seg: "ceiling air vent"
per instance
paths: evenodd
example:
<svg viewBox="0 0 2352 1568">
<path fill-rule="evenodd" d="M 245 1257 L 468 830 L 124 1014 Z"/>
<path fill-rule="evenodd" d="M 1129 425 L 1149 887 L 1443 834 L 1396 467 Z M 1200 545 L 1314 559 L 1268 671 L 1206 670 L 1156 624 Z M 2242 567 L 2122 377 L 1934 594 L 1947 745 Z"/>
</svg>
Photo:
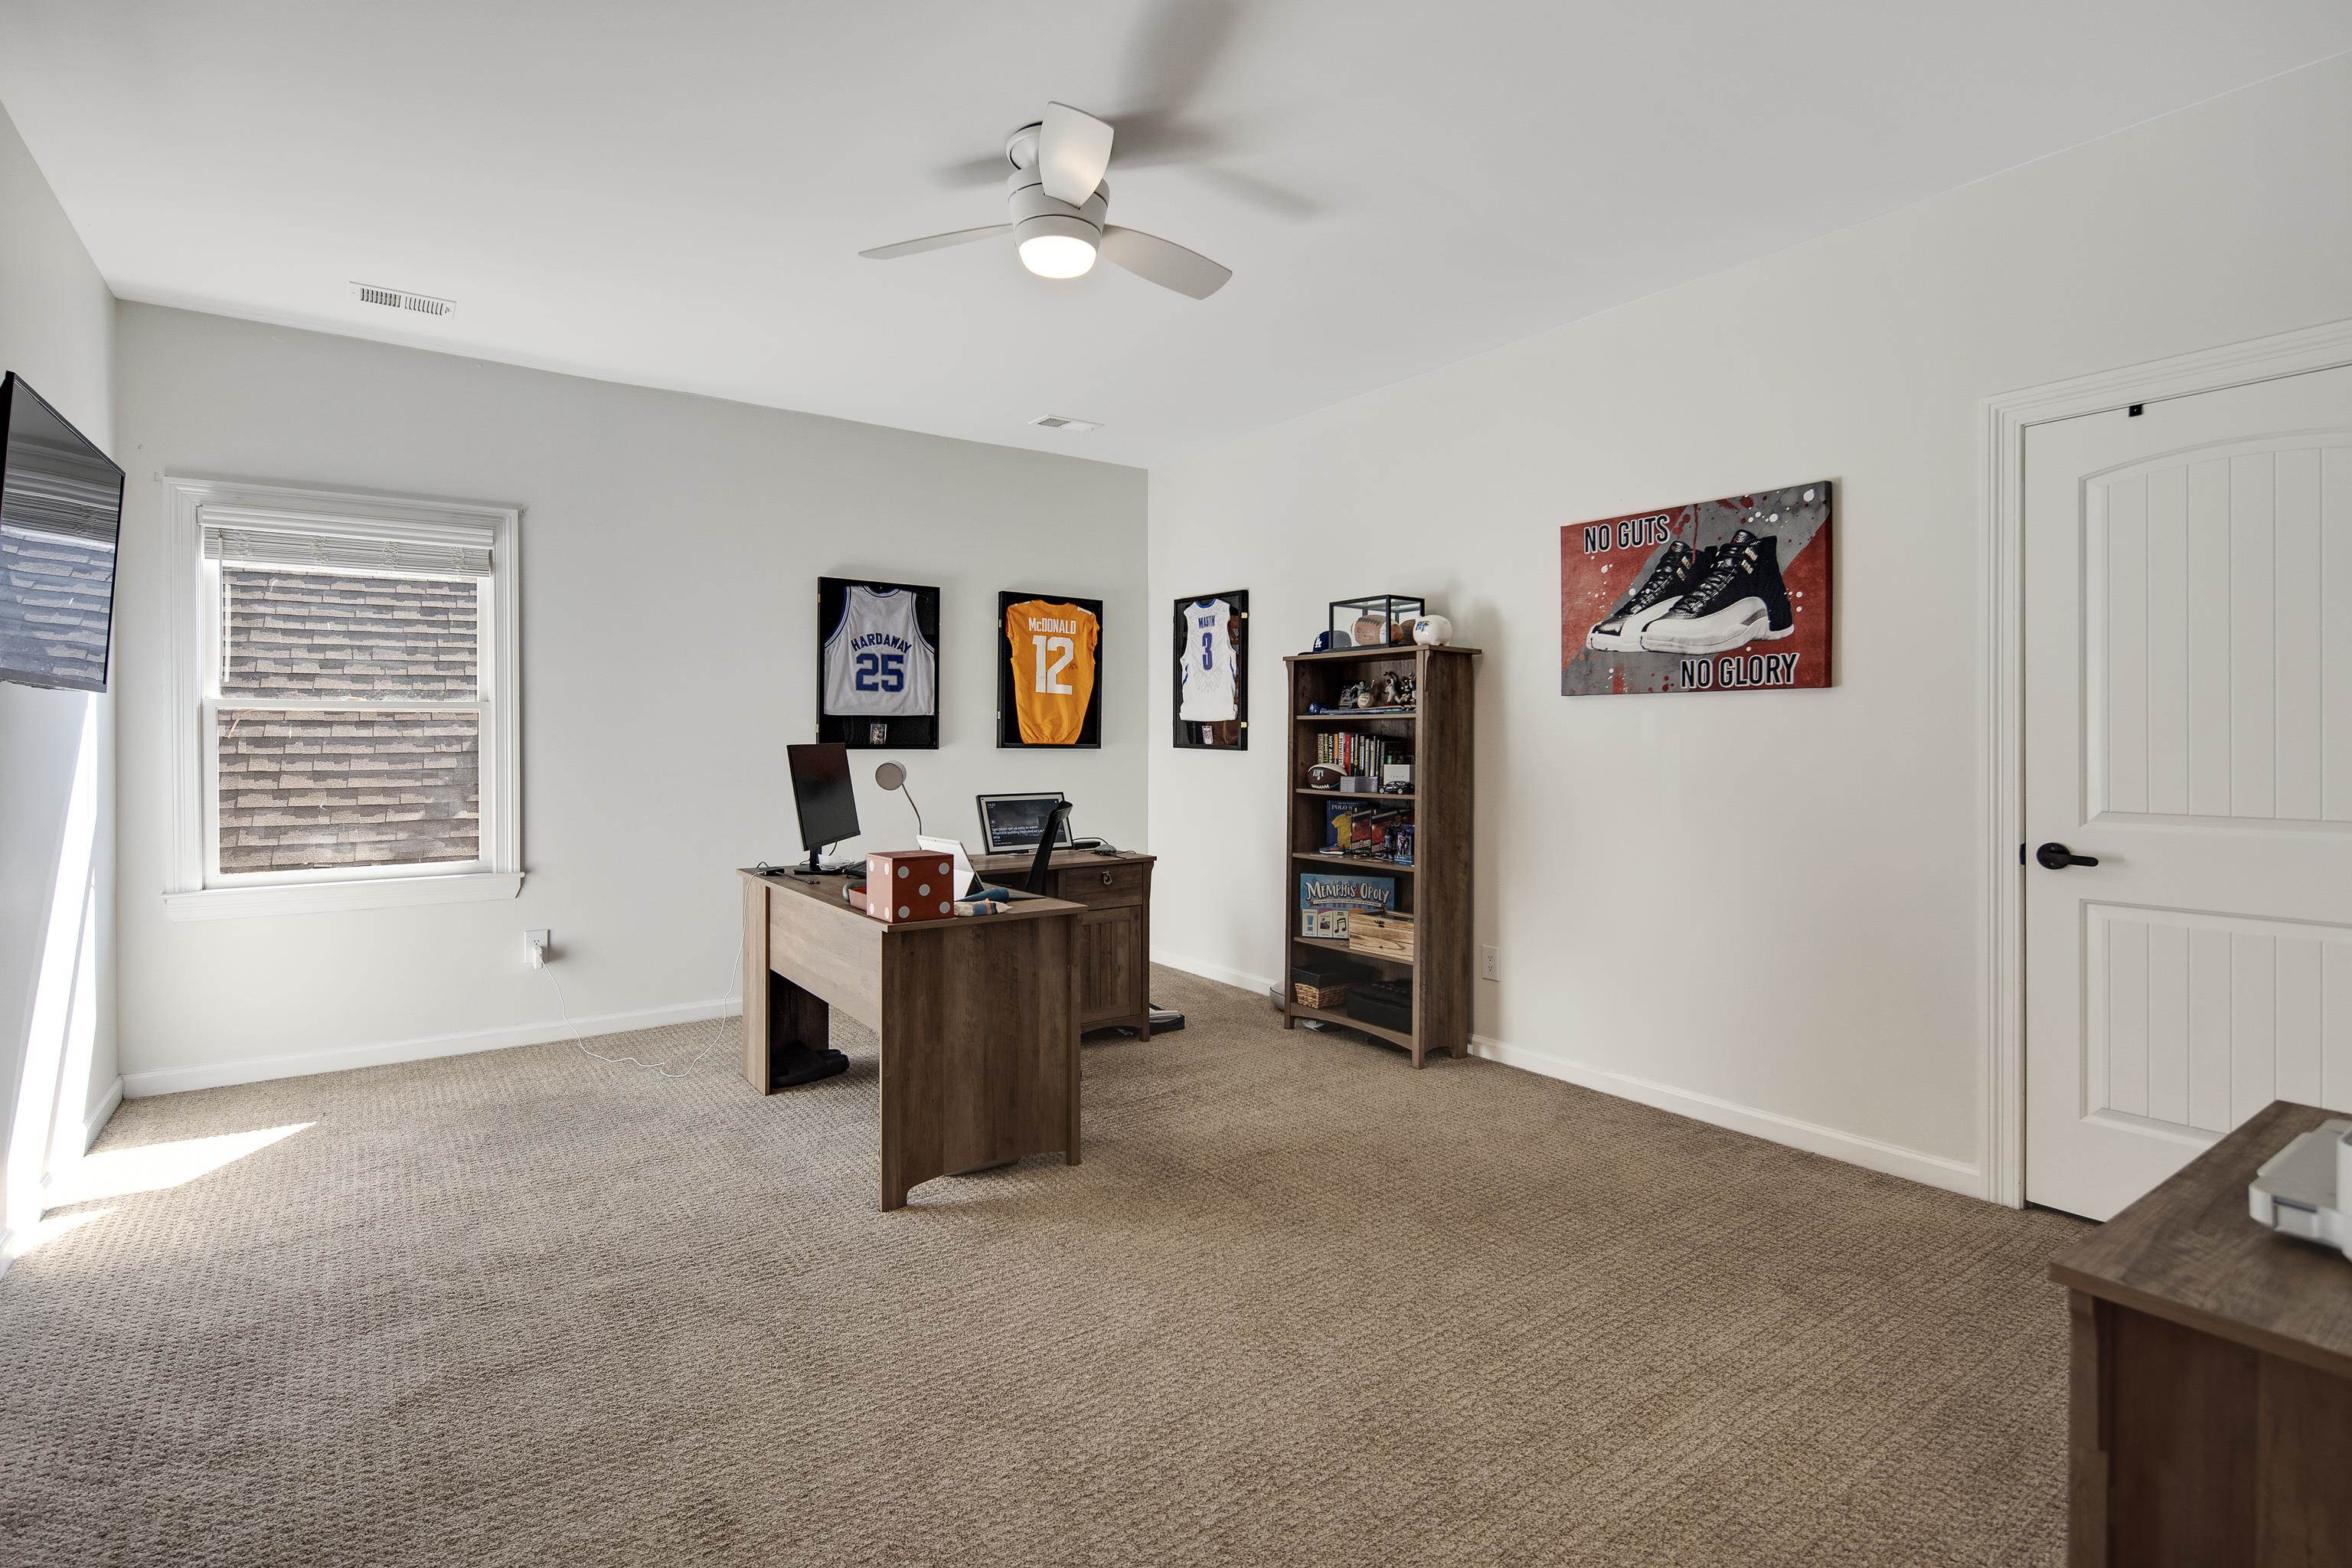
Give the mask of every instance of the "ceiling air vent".
<svg viewBox="0 0 2352 1568">
<path fill-rule="evenodd" d="M 445 317 L 454 312 L 454 304 L 448 300 L 354 281 L 351 286 L 354 298 L 362 302 L 433 317 Z"/>
<path fill-rule="evenodd" d="M 1034 426 L 1045 429 L 1085 433 L 1101 429 L 1100 424 L 1067 416 L 1047 415 L 1037 417 L 1029 422 Z"/>
</svg>

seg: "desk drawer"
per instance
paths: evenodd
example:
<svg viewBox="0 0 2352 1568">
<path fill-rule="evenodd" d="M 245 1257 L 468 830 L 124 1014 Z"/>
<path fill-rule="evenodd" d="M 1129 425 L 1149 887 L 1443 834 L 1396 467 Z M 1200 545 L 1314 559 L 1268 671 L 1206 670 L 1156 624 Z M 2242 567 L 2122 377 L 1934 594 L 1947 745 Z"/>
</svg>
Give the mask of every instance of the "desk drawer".
<svg viewBox="0 0 2352 1568">
<path fill-rule="evenodd" d="M 1057 868 L 1054 873 L 1055 898 L 1099 909 L 1137 905 L 1144 901 L 1148 867 L 1134 863 Z"/>
</svg>

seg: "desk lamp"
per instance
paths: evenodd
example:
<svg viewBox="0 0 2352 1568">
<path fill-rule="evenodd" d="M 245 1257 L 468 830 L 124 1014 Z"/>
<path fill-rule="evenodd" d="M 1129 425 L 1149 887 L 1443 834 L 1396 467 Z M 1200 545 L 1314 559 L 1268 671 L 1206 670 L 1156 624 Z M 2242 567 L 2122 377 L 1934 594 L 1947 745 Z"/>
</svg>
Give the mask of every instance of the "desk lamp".
<svg viewBox="0 0 2352 1568">
<path fill-rule="evenodd" d="M 905 795 L 916 818 L 919 837 L 923 834 L 923 826 L 919 805 L 914 802 L 910 792 L 907 787 L 907 776 L 905 768 L 894 760 L 878 765 L 875 776 L 876 783 L 887 791 L 896 791 Z"/>
</svg>

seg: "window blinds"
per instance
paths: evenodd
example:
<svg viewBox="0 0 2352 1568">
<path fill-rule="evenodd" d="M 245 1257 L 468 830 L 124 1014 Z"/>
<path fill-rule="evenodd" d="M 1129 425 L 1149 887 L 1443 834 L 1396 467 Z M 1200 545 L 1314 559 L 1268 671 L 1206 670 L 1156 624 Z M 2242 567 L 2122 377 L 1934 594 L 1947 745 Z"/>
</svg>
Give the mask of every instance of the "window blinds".
<svg viewBox="0 0 2352 1568">
<path fill-rule="evenodd" d="M 482 578 L 491 575 L 492 557 L 487 540 L 421 539 L 346 530 L 252 528 L 206 522 L 202 530 L 205 558 L 229 564 L 289 566 L 319 570 Z"/>
</svg>

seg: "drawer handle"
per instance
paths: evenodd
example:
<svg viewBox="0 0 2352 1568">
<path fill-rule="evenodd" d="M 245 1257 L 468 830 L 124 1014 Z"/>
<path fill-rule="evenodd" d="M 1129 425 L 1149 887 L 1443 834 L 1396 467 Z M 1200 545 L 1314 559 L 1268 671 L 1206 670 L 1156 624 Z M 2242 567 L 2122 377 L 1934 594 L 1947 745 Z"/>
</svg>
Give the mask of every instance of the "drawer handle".
<svg viewBox="0 0 2352 1568">
<path fill-rule="evenodd" d="M 1107 887 L 1113 885 L 1114 874 L 1107 869 L 1102 875 L 1103 885 Z"/>
</svg>

